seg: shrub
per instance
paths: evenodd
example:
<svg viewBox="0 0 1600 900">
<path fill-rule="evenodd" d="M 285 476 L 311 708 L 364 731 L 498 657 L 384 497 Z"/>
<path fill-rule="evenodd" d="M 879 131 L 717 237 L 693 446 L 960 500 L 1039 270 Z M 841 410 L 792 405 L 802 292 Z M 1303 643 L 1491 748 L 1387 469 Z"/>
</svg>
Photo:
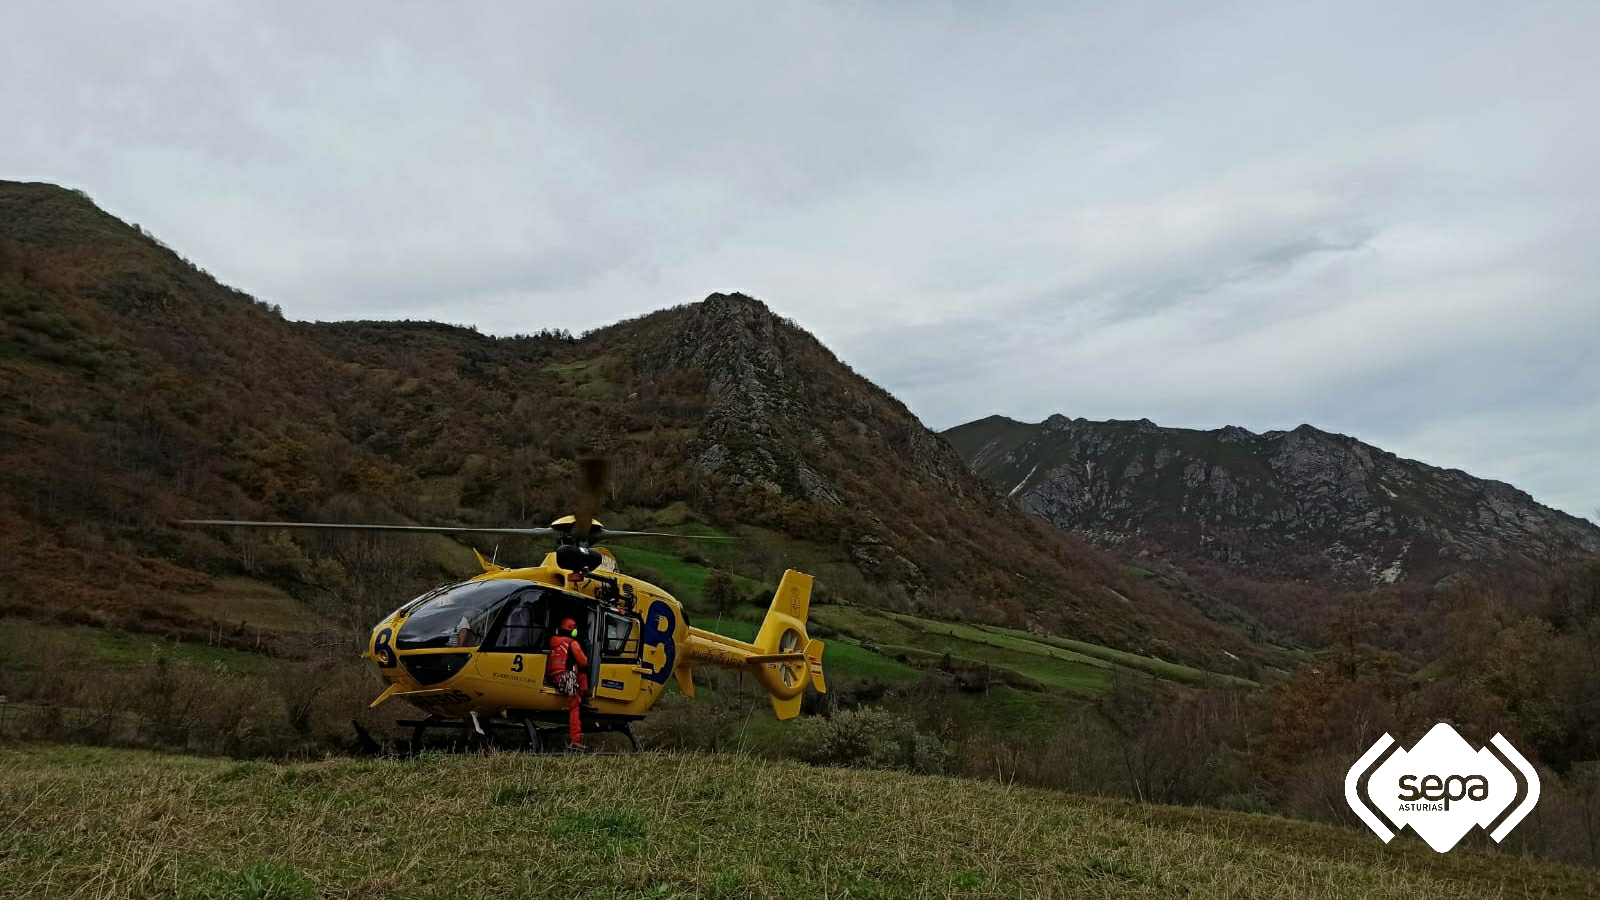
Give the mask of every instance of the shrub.
<svg viewBox="0 0 1600 900">
<path fill-rule="evenodd" d="M 830 717 L 805 719 L 798 723 L 794 738 L 795 755 L 812 764 L 841 765 L 865 768 L 895 768 L 921 773 L 943 773 L 949 759 L 949 751 L 937 738 L 920 732 L 912 720 L 879 707 L 864 707 L 840 712 Z"/>
</svg>

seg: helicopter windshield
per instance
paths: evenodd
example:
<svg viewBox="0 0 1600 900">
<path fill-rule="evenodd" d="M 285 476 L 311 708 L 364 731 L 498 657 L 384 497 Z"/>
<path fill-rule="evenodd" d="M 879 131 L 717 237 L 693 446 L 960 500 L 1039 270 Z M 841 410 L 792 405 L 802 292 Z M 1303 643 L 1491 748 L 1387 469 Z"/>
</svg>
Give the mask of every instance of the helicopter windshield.
<svg viewBox="0 0 1600 900">
<path fill-rule="evenodd" d="M 499 579 L 495 580 L 467 582 L 448 589 L 422 603 L 401 626 L 396 643 L 399 650 L 451 647 L 476 647 L 483 638 L 501 604 L 516 592 L 533 584 L 527 581 Z"/>
</svg>

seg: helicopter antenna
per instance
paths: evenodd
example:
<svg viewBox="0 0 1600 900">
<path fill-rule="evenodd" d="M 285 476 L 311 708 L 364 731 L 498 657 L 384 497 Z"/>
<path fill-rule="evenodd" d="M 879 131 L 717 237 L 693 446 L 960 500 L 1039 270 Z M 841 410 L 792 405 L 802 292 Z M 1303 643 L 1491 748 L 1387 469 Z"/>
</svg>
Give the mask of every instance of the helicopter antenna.
<svg viewBox="0 0 1600 900">
<path fill-rule="evenodd" d="M 491 559 L 491 563 L 498 564 L 498 556 L 499 544 L 497 541 L 493 550 Z"/>
</svg>

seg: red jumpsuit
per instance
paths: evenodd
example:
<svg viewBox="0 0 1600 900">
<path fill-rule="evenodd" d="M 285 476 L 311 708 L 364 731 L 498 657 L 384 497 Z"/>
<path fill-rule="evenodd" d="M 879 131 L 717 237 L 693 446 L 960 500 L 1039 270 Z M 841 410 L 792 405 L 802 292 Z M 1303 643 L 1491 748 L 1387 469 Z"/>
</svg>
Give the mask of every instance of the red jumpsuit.
<svg viewBox="0 0 1600 900">
<path fill-rule="evenodd" d="M 579 694 L 569 698 L 569 738 L 572 743 L 582 744 L 582 733 L 580 715 L 580 706 L 588 691 L 587 669 L 589 661 L 577 639 L 562 635 L 551 638 L 551 646 L 546 669 L 546 680 L 551 683 L 571 665 L 576 664 L 579 687 Z"/>
</svg>

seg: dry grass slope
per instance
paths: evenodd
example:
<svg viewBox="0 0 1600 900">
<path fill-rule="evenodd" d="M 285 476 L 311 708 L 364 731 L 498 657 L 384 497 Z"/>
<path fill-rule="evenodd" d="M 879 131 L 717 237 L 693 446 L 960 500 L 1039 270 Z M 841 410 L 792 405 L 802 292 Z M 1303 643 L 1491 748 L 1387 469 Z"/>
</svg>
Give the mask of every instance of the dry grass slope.
<svg viewBox="0 0 1600 900">
<path fill-rule="evenodd" d="M 425 757 L 409 761 L 332 760 L 309 764 L 271 765 L 121 751 L 30 747 L 0 751 L 0 895 L 37 898 L 564 897 L 1059 897 L 1328 898 L 1593 897 L 1600 889 L 1594 872 L 1463 849 L 1441 857 L 1414 840 L 1387 847 L 1368 834 L 1266 817 L 1128 804 L 990 784 L 772 763 L 725 756 L 546 758 L 512 755 Z"/>
</svg>

